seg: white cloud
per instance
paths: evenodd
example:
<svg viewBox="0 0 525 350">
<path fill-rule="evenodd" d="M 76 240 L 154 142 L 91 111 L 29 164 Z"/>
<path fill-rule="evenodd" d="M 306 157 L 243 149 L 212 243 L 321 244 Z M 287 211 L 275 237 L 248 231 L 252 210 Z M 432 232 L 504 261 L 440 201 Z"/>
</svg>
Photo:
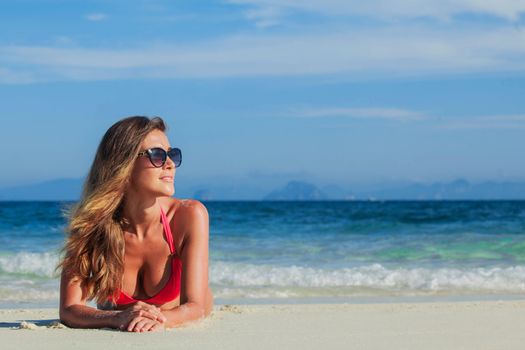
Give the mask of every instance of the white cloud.
<svg viewBox="0 0 525 350">
<path fill-rule="evenodd" d="M 246 18 L 250 20 L 254 20 L 257 27 L 264 28 L 274 26 L 280 24 L 282 18 L 284 14 L 282 9 L 278 7 L 274 6 L 266 6 L 260 8 L 250 9 L 245 12 Z"/>
<path fill-rule="evenodd" d="M 0 84 L 27 84 L 32 83 L 37 81 L 30 73 L 26 72 L 17 72 L 7 68 L 0 67 Z"/>
<path fill-rule="evenodd" d="M 394 108 L 373 107 L 359 108 L 327 107 L 329 108 L 315 108 L 293 109 L 283 114 L 283 115 L 296 117 L 307 118 L 336 117 L 341 117 L 355 119 L 376 119 L 405 122 L 410 121 L 415 121 L 427 119 L 427 116 L 422 112 L 404 109 Z"/>
<path fill-rule="evenodd" d="M 332 16 L 363 16 L 388 20 L 393 20 L 403 18 L 412 18 L 429 17 L 439 19 L 447 19 L 460 14 L 481 14 L 490 15 L 511 21 L 517 21 L 525 11 L 525 0 L 395 0 L 370 0 L 366 1 L 358 0 L 225 0 L 229 3 L 249 6 L 251 11 L 255 10 L 259 11 L 260 16 L 252 19 L 260 19 L 271 20 L 271 13 L 264 10 L 268 8 L 279 10 L 280 14 L 285 12 L 292 13 L 299 11 L 303 11 Z"/>
<path fill-rule="evenodd" d="M 523 115 L 508 115 L 486 116 L 482 116 L 466 118 L 454 118 L 457 120 L 437 124 L 436 127 L 442 129 L 525 129 L 525 114 Z"/>
<path fill-rule="evenodd" d="M 20 68 L 46 80 L 89 80 L 131 78 L 204 78 L 225 77 L 314 75 L 331 74 L 344 75 L 350 78 L 382 78 L 390 76 L 413 76 L 464 73 L 515 71 L 525 71 L 525 30 L 511 26 L 495 30 L 482 29 L 438 30 L 417 26 L 393 26 L 388 28 L 356 30 L 330 34 L 272 35 L 243 35 L 190 44 L 169 43 L 153 45 L 142 45 L 131 48 L 94 48 L 39 46 L 0 46 L 0 64 L 16 73 Z"/>
<path fill-rule="evenodd" d="M 481 121 L 492 122 L 496 121 L 497 122 L 525 122 L 525 115 L 500 115 L 496 116 L 485 116 L 477 118 Z"/>
<path fill-rule="evenodd" d="M 392 121 L 399 122 L 405 122 L 422 121 L 427 122 L 427 125 L 440 129 L 525 129 L 525 114 L 505 115 L 497 115 L 466 117 L 465 116 L 453 117 L 438 117 L 424 112 L 406 109 L 386 107 L 365 107 L 357 108 L 335 107 L 307 107 L 305 108 L 292 108 L 285 112 L 277 112 L 276 115 L 289 117 L 304 118 L 320 118 L 335 117 L 351 119 Z"/>
<path fill-rule="evenodd" d="M 105 20 L 109 17 L 106 14 L 102 13 L 90 13 L 92 14 L 87 14 L 85 17 L 87 20 L 96 22 Z"/>
</svg>

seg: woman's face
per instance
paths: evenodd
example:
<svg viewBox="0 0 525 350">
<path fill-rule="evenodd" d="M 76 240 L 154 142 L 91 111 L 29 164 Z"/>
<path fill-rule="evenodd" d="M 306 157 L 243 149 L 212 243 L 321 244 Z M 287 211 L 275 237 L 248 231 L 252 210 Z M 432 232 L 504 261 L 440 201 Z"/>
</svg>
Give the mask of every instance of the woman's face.
<svg viewBox="0 0 525 350">
<path fill-rule="evenodd" d="M 151 196 L 172 196 L 174 193 L 174 188 L 175 164 L 168 156 L 165 163 L 162 167 L 157 168 L 152 164 L 147 156 L 137 157 L 132 173 L 130 184 L 131 190 L 140 194 Z M 170 144 L 164 132 L 157 129 L 150 132 L 143 141 L 141 145 L 140 152 L 151 148 L 160 147 L 166 151 L 170 148 Z"/>
</svg>

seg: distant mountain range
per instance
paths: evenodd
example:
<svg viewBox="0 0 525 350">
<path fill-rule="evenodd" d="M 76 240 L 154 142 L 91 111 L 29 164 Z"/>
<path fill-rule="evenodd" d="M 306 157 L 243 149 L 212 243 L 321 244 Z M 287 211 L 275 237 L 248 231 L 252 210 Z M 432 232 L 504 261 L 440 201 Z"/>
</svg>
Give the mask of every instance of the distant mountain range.
<svg viewBox="0 0 525 350">
<path fill-rule="evenodd" d="M 176 198 L 193 198 L 201 200 L 343 200 L 488 200 L 496 199 L 507 200 L 525 200 L 525 182 L 486 182 L 473 184 L 462 178 L 451 182 L 426 184 L 416 183 L 410 183 L 406 185 L 389 186 L 381 185 L 364 189 L 356 186 L 352 189 L 334 184 L 326 184 L 318 186 L 308 181 L 282 181 L 280 187 L 271 182 L 266 183 L 234 182 L 227 184 L 202 180 L 201 183 L 176 185 Z M 81 191 L 82 179 L 58 179 L 40 183 L 0 189 L 0 200 L 78 200 Z"/>
<path fill-rule="evenodd" d="M 274 190 L 263 198 L 265 200 L 325 200 L 330 198 L 318 188 L 314 185 L 309 183 L 297 181 L 290 181 L 290 182 L 283 187 L 284 188 Z"/>
<path fill-rule="evenodd" d="M 375 191 L 371 191 L 357 196 L 362 197 L 374 198 L 387 200 L 394 199 L 435 200 L 459 200 L 463 199 L 478 200 L 504 199 L 511 200 L 525 199 L 525 182 L 484 182 L 477 184 L 472 184 L 462 178 L 454 181 L 446 183 L 420 184 L 410 184 L 406 186 Z"/>
</svg>

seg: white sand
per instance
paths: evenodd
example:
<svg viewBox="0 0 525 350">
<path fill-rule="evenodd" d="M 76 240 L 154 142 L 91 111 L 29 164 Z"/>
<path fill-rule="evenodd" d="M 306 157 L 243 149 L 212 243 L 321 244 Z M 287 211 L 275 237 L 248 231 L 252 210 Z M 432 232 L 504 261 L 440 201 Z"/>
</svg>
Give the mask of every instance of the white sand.
<svg viewBox="0 0 525 350">
<path fill-rule="evenodd" d="M 27 310 L 0 310 L 0 349 L 103 349 L 108 348 L 123 349 L 322 349 L 416 349 L 420 350 L 437 349 L 525 349 L 525 301 L 482 301 L 474 302 L 406 303 L 392 304 L 348 304 L 216 306 L 210 317 L 199 323 L 158 333 L 129 333 L 110 330 L 88 330 L 61 328 L 57 321 L 57 310 L 49 309 Z"/>
</svg>

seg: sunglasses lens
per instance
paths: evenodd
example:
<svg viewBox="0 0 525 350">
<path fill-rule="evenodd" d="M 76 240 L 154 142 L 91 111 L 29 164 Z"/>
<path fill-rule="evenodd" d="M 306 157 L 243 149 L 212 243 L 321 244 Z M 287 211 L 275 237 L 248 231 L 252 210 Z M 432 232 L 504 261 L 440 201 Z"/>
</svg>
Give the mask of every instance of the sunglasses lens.
<svg viewBox="0 0 525 350">
<path fill-rule="evenodd" d="M 162 149 L 159 148 L 155 148 L 150 150 L 149 155 L 151 163 L 156 167 L 161 167 L 164 165 L 166 158 L 166 152 Z"/>
<path fill-rule="evenodd" d="M 175 167 L 179 167 L 181 163 L 181 158 L 182 158 L 181 154 L 181 150 L 178 148 L 173 148 L 169 150 L 168 155 L 175 165 Z"/>
</svg>

